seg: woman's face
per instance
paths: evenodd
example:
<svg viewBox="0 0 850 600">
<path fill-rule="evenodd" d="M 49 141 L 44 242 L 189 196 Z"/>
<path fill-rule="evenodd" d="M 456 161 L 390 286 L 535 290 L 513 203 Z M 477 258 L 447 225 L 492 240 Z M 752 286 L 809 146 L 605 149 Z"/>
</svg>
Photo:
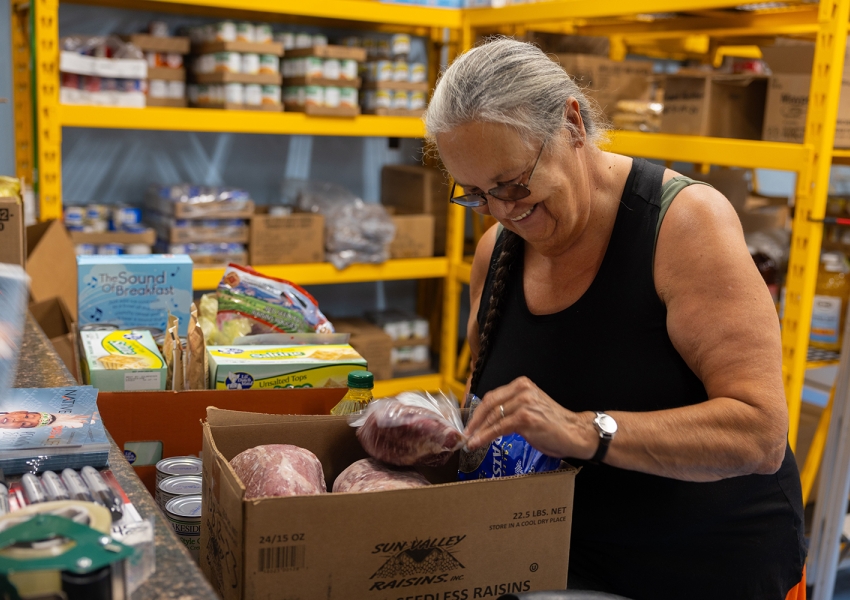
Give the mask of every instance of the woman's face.
<svg viewBox="0 0 850 600">
<path fill-rule="evenodd" d="M 549 254 L 565 247 L 576 233 L 580 221 L 586 217 L 587 207 L 580 205 L 580 199 L 587 196 L 578 190 L 588 182 L 579 163 L 579 152 L 569 144 L 566 132 L 549 140 L 540 155 L 541 146 L 528 147 L 513 129 L 501 124 L 474 122 L 459 126 L 451 131 L 437 136 L 436 141 L 442 160 L 464 194 L 475 193 L 486 194 L 487 204 L 475 210 L 493 216 L 505 227 L 516 233 L 543 253 Z M 495 187 L 511 183 L 527 184 L 530 195 L 519 201 L 500 200 L 486 193 Z M 539 161 L 529 182 L 529 176 L 539 154 Z"/>
</svg>

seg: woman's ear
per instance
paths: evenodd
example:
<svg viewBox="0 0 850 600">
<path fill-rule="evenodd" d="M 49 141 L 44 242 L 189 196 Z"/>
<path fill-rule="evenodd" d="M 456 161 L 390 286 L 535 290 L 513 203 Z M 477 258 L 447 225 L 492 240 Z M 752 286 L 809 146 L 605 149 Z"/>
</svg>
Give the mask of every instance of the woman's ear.
<svg viewBox="0 0 850 600">
<path fill-rule="evenodd" d="M 568 130 L 571 145 L 575 148 L 580 148 L 584 146 L 586 142 L 586 132 L 580 110 L 580 105 L 576 98 L 571 96 L 566 100 L 565 111 L 565 119 L 568 126 Z"/>
</svg>

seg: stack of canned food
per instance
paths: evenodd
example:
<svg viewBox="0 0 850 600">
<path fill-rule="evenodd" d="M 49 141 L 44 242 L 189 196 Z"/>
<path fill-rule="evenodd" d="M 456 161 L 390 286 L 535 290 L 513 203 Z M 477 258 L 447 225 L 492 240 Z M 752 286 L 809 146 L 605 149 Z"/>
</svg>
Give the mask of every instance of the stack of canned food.
<svg viewBox="0 0 850 600">
<path fill-rule="evenodd" d="M 175 534 L 187 548 L 195 561 L 199 563 L 200 553 L 200 525 L 203 483 L 201 459 L 191 456 L 165 458 L 156 464 L 156 486 L 155 499 Z"/>
<path fill-rule="evenodd" d="M 312 57 L 286 59 L 282 60 L 282 72 L 284 79 L 304 79 L 309 83 L 309 79 L 319 79 L 340 82 L 337 86 L 320 85 L 286 86 L 283 91 L 284 103 L 300 106 L 312 105 L 330 107 L 356 107 L 358 103 L 358 64 L 356 60 Z"/>
<path fill-rule="evenodd" d="M 113 231 L 135 234 L 145 233 L 146 229 L 142 224 L 142 213 L 140 208 L 120 204 L 111 206 L 98 204 L 91 204 L 83 206 L 65 206 L 63 213 L 63 218 L 66 228 L 69 232 L 102 233 Z M 88 255 L 151 254 L 151 245 L 136 243 L 123 244 L 119 243 L 94 244 L 90 243 L 80 243 L 75 245 L 76 255 Z"/>
</svg>

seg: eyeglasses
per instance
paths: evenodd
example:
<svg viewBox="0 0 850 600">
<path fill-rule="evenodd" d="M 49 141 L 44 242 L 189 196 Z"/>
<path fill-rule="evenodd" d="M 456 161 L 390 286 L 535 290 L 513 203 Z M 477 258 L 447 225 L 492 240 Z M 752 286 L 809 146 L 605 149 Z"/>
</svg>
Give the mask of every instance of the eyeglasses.
<svg viewBox="0 0 850 600">
<path fill-rule="evenodd" d="M 500 185 L 491 189 L 484 194 L 466 194 L 458 197 L 454 197 L 457 185 L 456 181 L 453 185 L 450 195 L 450 202 L 466 207 L 474 208 L 486 205 L 488 201 L 485 195 L 489 195 L 497 199 L 504 201 L 518 201 L 528 197 L 531 193 L 529 185 L 545 146 L 544 142 L 532 168 L 526 183 L 513 183 Z"/>
</svg>

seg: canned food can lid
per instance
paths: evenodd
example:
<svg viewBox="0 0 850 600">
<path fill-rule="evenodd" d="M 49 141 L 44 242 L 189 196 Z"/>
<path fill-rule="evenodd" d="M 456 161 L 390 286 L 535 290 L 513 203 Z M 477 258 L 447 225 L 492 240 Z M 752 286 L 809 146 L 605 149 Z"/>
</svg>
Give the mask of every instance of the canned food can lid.
<svg viewBox="0 0 850 600">
<path fill-rule="evenodd" d="M 169 500 L 166 504 L 165 509 L 169 516 L 180 518 L 200 518 L 202 506 L 202 499 L 201 495 L 189 495 L 187 496 L 182 496 Z"/>
<path fill-rule="evenodd" d="M 186 495 L 194 495 L 201 494 L 202 490 L 202 477 L 198 475 L 179 475 L 181 476 L 170 477 L 162 480 L 157 486 L 161 491 L 171 494 Z"/>
<path fill-rule="evenodd" d="M 202 462 L 199 458 L 191 456 L 185 456 L 183 457 L 172 457 L 161 460 L 156 464 L 157 471 L 167 474 L 179 475 L 194 474 L 200 474 L 202 471 Z"/>
</svg>

